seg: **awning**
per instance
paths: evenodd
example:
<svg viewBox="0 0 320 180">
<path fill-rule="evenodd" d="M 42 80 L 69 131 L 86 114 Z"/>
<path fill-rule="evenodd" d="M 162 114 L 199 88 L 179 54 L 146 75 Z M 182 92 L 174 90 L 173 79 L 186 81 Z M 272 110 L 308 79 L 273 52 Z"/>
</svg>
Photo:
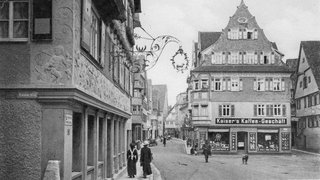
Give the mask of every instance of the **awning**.
<svg viewBox="0 0 320 180">
<path fill-rule="evenodd" d="M 258 132 L 269 133 L 277 133 L 280 131 L 277 129 L 258 129 Z"/>
<path fill-rule="evenodd" d="M 228 132 L 231 130 L 227 129 L 208 129 L 208 132 Z"/>
</svg>

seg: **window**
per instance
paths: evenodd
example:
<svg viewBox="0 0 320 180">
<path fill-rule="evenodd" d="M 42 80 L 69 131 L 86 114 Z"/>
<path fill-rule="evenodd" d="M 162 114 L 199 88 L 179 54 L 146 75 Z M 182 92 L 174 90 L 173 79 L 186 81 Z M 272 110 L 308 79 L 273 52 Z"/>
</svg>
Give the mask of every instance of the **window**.
<svg viewBox="0 0 320 180">
<path fill-rule="evenodd" d="M 97 15 L 93 9 L 91 15 L 91 19 L 92 17 L 91 34 L 90 49 L 90 53 L 94 59 L 99 60 L 98 54 L 99 46 L 99 23 L 100 23 Z"/>
<path fill-rule="evenodd" d="M 308 76 L 308 83 L 311 83 L 311 76 Z"/>
<path fill-rule="evenodd" d="M 263 64 L 269 64 L 270 63 L 269 60 L 269 56 L 268 55 L 264 55 L 263 58 Z"/>
<path fill-rule="evenodd" d="M 208 105 L 201 105 L 200 114 L 200 116 L 208 116 Z"/>
<path fill-rule="evenodd" d="M 237 29 L 232 29 L 230 33 L 231 33 L 230 38 L 231 39 L 239 39 L 238 34 L 239 36 L 239 30 Z"/>
<path fill-rule="evenodd" d="M 254 39 L 258 39 L 258 30 L 256 28 L 254 31 Z"/>
<path fill-rule="evenodd" d="M 281 79 L 279 78 L 273 78 L 273 91 L 280 91 L 281 89 Z"/>
<path fill-rule="evenodd" d="M 195 99 L 199 99 L 199 93 L 193 93 L 194 100 Z"/>
<path fill-rule="evenodd" d="M 222 89 L 222 79 L 220 78 L 214 78 L 213 86 L 215 87 L 213 87 L 214 91 L 221 91 Z"/>
<path fill-rule="evenodd" d="M 307 97 L 302 98 L 304 99 L 304 108 L 307 108 L 307 101 L 308 101 Z"/>
<path fill-rule="evenodd" d="M 212 64 L 224 64 L 226 59 L 225 53 L 223 51 L 222 53 L 212 52 Z"/>
<path fill-rule="evenodd" d="M 199 81 L 198 80 L 194 80 L 194 90 L 198 90 L 199 88 Z"/>
<path fill-rule="evenodd" d="M 255 60 L 255 55 L 252 51 L 251 53 L 245 53 L 247 54 L 243 57 L 245 57 L 244 60 L 244 64 L 254 64 Z"/>
<path fill-rule="evenodd" d="M 258 151 L 269 151 L 267 152 L 274 151 L 279 151 L 279 137 L 278 133 L 270 132 L 258 132 L 257 135 L 257 141 Z"/>
<path fill-rule="evenodd" d="M 301 99 L 297 99 L 296 101 L 296 105 L 298 110 L 301 109 Z"/>
<path fill-rule="evenodd" d="M 247 32 L 247 39 L 253 39 L 253 32 Z"/>
<path fill-rule="evenodd" d="M 235 53 L 231 53 L 231 57 L 230 64 L 239 64 L 239 53 L 233 52 Z"/>
<path fill-rule="evenodd" d="M 266 110 L 266 106 L 264 105 L 257 105 L 257 115 L 260 116 L 265 116 L 266 114 L 265 115 Z"/>
<path fill-rule="evenodd" d="M 234 116 L 234 112 L 235 110 L 234 105 L 226 104 L 224 105 L 219 105 L 219 116 Z"/>
<path fill-rule="evenodd" d="M 257 81 L 257 91 L 264 91 L 265 89 L 265 79 L 263 78 L 258 78 Z"/>
<path fill-rule="evenodd" d="M 192 111 L 193 116 L 199 116 L 199 105 L 193 105 L 193 113 Z"/>
<path fill-rule="evenodd" d="M 302 84 L 303 86 L 302 82 L 303 83 L 301 80 L 299 84 L 300 88 L 302 88 Z"/>
<path fill-rule="evenodd" d="M 208 79 L 202 79 L 201 82 L 202 89 L 208 89 L 209 85 L 208 84 Z"/>
<path fill-rule="evenodd" d="M 12 1 L 4 2 L 2 1 L 0 5 L 4 4 L 3 5 L 3 6 L 0 10 L 0 40 L 9 41 L 13 40 L 14 41 L 24 41 L 28 40 L 29 24 L 29 5 L 28 1 Z"/>
<path fill-rule="evenodd" d="M 240 90 L 239 87 L 239 78 L 231 78 L 231 91 L 239 91 Z"/>
<path fill-rule="evenodd" d="M 282 115 L 281 112 L 281 104 L 275 104 L 277 105 L 273 105 L 273 115 L 276 116 L 281 116 Z"/>
<path fill-rule="evenodd" d="M 303 87 L 304 89 L 308 87 L 307 80 L 307 76 L 304 76 L 303 79 Z"/>
</svg>

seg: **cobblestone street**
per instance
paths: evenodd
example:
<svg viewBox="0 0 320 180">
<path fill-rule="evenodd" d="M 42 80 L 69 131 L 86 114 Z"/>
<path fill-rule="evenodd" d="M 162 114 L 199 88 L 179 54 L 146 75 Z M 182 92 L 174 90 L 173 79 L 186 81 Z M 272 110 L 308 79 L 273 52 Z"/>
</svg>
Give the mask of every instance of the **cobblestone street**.
<svg viewBox="0 0 320 180">
<path fill-rule="evenodd" d="M 184 151 L 184 146 L 182 141 L 174 139 L 167 142 L 167 146 L 165 147 L 161 144 L 151 148 L 154 155 L 154 165 L 160 170 L 162 178 L 168 180 L 181 180 L 224 179 L 285 179 L 320 179 L 320 156 L 307 154 L 293 151 L 292 155 L 250 155 L 249 160 L 247 165 L 243 165 L 241 159 L 241 155 L 217 155 L 213 154 L 209 159 L 209 163 L 205 163 L 202 155 L 195 156 L 193 155 L 187 155 Z"/>
</svg>

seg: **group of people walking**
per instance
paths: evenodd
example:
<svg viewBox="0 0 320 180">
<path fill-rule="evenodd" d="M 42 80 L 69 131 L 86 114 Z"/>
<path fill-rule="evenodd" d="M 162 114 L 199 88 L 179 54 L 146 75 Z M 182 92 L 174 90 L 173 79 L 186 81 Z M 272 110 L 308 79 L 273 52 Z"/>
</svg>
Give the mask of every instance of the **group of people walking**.
<svg viewBox="0 0 320 180">
<path fill-rule="evenodd" d="M 147 141 L 146 140 L 143 144 L 143 148 L 141 148 L 140 153 L 140 166 L 142 166 L 143 172 L 143 178 L 144 178 L 148 177 L 146 176 L 152 174 L 151 166 L 150 164 L 153 158 L 152 155 L 150 148 L 148 146 L 149 142 Z M 135 142 L 130 144 L 130 148 L 127 152 L 127 159 L 128 165 L 127 169 L 128 175 L 130 178 L 134 178 L 137 173 L 136 168 L 136 164 L 139 158 L 138 155 L 138 149 L 137 151 Z"/>
</svg>

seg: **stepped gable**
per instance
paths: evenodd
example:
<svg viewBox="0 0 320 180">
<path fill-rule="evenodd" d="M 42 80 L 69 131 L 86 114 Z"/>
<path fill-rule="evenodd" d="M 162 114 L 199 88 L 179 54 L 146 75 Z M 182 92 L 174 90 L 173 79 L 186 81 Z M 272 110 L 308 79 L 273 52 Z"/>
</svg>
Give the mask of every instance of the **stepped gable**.
<svg viewBox="0 0 320 180">
<path fill-rule="evenodd" d="M 302 41 L 300 46 L 304 49 L 305 55 L 308 63 L 311 69 L 318 86 L 319 88 L 320 86 L 320 41 Z"/>
<path fill-rule="evenodd" d="M 274 47 L 272 43 L 268 40 L 263 31 L 259 26 L 256 21 L 255 17 L 249 12 L 248 8 L 242 0 L 241 3 L 238 7 L 234 15 L 230 17 L 227 27 L 223 30 L 221 35 L 217 42 L 211 47 L 213 47 L 213 51 L 218 52 L 222 52 L 243 51 L 258 51 L 271 52 L 273 47 Z M 240 29 L 244 29 L 246 28 L 250 30 L 257 29 L 258 31 L 258 39 L 256 40 L 241 39 L 237 40 L 231 40 L 227 38 L 228 31 L 229 29 L 233 29 L 235 28 Z M 237 20 L 243 17 L 247 19 L 247 23 L 241 23 Z"/>
</svg>

